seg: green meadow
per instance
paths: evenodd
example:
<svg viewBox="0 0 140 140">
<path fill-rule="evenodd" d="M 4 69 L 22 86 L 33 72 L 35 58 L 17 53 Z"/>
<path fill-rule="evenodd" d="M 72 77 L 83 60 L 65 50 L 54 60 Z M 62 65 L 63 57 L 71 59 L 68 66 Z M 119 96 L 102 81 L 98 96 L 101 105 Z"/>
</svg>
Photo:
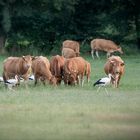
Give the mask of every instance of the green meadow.
<svg viewBox="0 0 140 140">
<path fill-rule="evenodd" d="M 26 87 L 23 82 L 19 87 L 15 88 L 15 91 L 10 91 L 4 87 L 4 83 L 0 83 L 0 140 L 139 140 L 140 138 L 140 55 L 132 56 L 122 56 L 122 58 L 125 62 L 125 74 L 122 78 L 120 82 L 120 87 L 116 89 L 111 86 L 107 87 L 108 93 L 109 91 L 109 96 L 106 94 L 104 89 L 101 89 L 99 93 L 97 93 L 97 87 L 93 87 L 93 83 L 100 78 L 105 76 L 103 68 L 106 61 L 106 57 L 103 57 L 99 60 L 95 59 L 94 61 L 90 56 L 82 56 L 91 63 L 92 69 L 90 83 L 86 83 L 86 76 L 85 78 L 85 82 L 83 87 L 77 86 L 66 86 L 62 84 L 57 87 L 53 87 L 49 85 L 45 86 L 39 83 L 35 88 L 34 82 L 30 81 Z M 5 57 L 0 57 L 0 72 L 2 75 L 2 64 Z"/>
</svg>

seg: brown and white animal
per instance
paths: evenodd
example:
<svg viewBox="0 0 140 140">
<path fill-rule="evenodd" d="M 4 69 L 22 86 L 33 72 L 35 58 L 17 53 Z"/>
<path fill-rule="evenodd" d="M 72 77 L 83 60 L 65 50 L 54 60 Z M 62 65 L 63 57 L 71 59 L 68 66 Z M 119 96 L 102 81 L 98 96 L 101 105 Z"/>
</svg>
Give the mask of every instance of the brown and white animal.
<svg viewBox="0 0 140 140">
<path fill-rule="evenodd" d="M 83 87 L 84 82 L 84 77 L 86 70 L 86 60 L 85 60 L 81 57 L 75 57 L 73 58 L 68 59 L 65 61 L 64 68 L 64 83 L 70 85 L 80 84 L 80 82 Z"/>
<path fill-rule="evenodd" d="M 67 59 L 70 58 L 76 57 L 76 52 L 73 50 L 69 48 L 63 48 L 62 51 L 62 56 Z"/>
<path fill-rule="evenodd" d="M 52 56 L 52 58 L 50 60 L 50 70 L 52 74 L 56 77 L 57 83 L 58 84 L 60 84 L 63 78 L 63 69 L 65 58 L 63 56 L 55 55 L 57 56 Z"/>
<path fill-rule="evenodd" d="M 122 48 L 117 46 L 113 41 L 104 39 L 93 39 L 91 42 L 91 53 L 93 60 L 94 58 L 94 53 L 96 53 L 97 58 L 99 58 L 98 51 L 103 51 L 107 52 L 107 57 L 110 57 L 111 53 L 116 52 L 121 52 L 119 53 L 123 54 Z"/>
<path fill-rule="evenodd" d="M 56 79 L 52 74 L 50 70 L 50 65 L 49 60 L 45 57 L 41 56 L 37 56 L 37 58 L 36 56 L 32 63 L 32 70 L 35 77 L 35 85 L 37 84 L 38 80 L 42 81 L 44 85 L 45 84 L 47 80 L 49 83 L 49 84 L 56 85 Z"/>
<path fill-rule="evenodd" d="M 32 62 L 33 57 L 32 57 L 29 55 L 25 56 L 19 57 L 8 57 L 5 61 L 4 59 L 3 68 L 3 77 L 4 81 L 7 81 L 8 79 L 15 78 L 15 74 L 16 75 L 18 76 L 18 80 L 20 83 L 20 77 L 21 77 L 25 80 L 27 80 L 29 75 L 29 72 L 31 68 Z"/>
<path fill-rule="evenodd" d="M 91 65 L 87 60 L 86 62 L 86 73 L 85 74 L 87 78 L 87 82 L 89 83 L 90 79 L 91 69 Z"/>
<path fill-rule="evenodd" d="M 119 85 L 120 80 L 123 74 L 124 74 L 125 66 L 124 61 L 118 56 L 110 56 L 112 57 L 108 58 L 107 62 L 105 63 L 104 70 L 107 75 L 108 75 L 110 72 L 113 77 L 111 81 L 113 83 L 114 87 L 118 87 Z"/>
<path fill-rule="evenodd" d="M 62 49 L 65 48 L 69 48 L 73 50 L 74 50 L 74 51 L 76 54 L 76 56 L 79 56 L 80 52 L 80 45 L 77 41 L 69 40 L 65 40 L 62 44 Z"/>
</svg>

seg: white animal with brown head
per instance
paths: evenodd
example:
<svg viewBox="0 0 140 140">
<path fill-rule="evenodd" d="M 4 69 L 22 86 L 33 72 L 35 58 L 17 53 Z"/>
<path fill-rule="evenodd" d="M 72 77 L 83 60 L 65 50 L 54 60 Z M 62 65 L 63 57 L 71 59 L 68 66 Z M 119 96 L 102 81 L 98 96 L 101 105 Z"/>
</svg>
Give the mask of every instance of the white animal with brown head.
<svg viewBox="0 0 140 140">
<path fill-rule="evenodd" d="M 107 75 L 110 73 L 111 74 L 113 78 L 112 77 L 111 81 L 114 86 L 114 87 L 118 87 L 119 85 L 120 80 L 122 76 L 124 73 L 125 69 L 125 65 L 123 60 L 118 56 L 110 56 L 112 57 L 108 58 L 107 62 L 105 63 L 104 70 Z"/>
<path fill-rule="evenodd" d="M 96 53 L 97 58 L 99 58 L 98 51 L 103 51 L 107 52 L 107 57 L 111 57 L 109 56 L 114 52 L 121 52 L 119 53 L 123 54 L 122 48 L 120 47 L 117 46 L 119 45 L 116 45 L 113 41 L 104 39 L 93 39 L 91 42 L 91 53 L 93 60 L 94 58 L 94 53 Z"/>
<path fill-rule="evenodd" d="M 77 41 L 69 40 L 65 40 L 62 44 L 62 50 L 64 48 L 68 48 L 73 50 L 76 54 L 76 56 L 79 56 L 80 52 L 80 45 Z"/>
</svg>

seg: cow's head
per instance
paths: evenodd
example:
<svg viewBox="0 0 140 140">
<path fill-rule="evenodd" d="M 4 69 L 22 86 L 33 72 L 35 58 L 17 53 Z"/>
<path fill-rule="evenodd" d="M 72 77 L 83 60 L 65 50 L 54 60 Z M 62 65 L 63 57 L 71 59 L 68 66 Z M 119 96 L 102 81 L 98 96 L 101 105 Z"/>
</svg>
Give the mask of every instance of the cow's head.
<svg viewBox="0 0 140 140">
<path fill-rule="evenodd" d="M 26 56 L 22 56 L 23 62 L 25 63 L 23 63 L 25 68 L 29 69 L 30 67 L 31 69 L 32 61 L 32 60 L 35 58 L 29 55 Z"/>
<path fill-rule="evenodd" d="M 123 61 L 122 62 L 115 60 L 110 60 L 110 63 L 112 67 L 113 72 L 112 70 L 112 72 L 114 76 L 115 80 L 116 79 L 122 74 L 122 67 L 124 67 L 124 65 L 125 65 Z"/>
<path fill-rule="evenodd" d="M 120 47 L 116 50 L 119 52 L 122 54 L 123 54 L 122 48 Z"/>
<path fill-rule="evenodd" d="M 74 85 L 76 82 L 76 73 L 74 72 L 67 72 L 69 73 L 64 73 L 64 82 L 69 85 Z"/>
<path fill-rule="evenodd" d="M 78 57 L 80 56 L 80 52 L 77 52 L 75 53 L 77 58 Z"/>
<path fill-rule="evenodd" d="M 56 86 L 57 85 L 57 81 L 56 77 L 52 75 L 52 76 L 49 80 L 49 84 Z"/>
</svg>

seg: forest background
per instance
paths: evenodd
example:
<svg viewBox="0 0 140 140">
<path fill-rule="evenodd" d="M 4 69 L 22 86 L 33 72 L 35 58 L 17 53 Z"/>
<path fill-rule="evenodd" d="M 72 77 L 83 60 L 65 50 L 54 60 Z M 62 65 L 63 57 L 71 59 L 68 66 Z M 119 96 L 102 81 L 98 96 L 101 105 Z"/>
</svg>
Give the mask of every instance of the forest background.
<svg viewBox="0 0 140 140">
<path fill-rule="evenodd" d="M 61 52 L 62 41 L 69 39 L 76 40 L 80 42 L 81 48 L 81 53 L 90 53 L 90 41 L 95 38 L 103 38 L 112 40 L 123 48 L 125 54 L 138 53 L 140 52 L 140 15 L 139 0 L 99 0 L 101 1 L 93 0 L 0 0 L 0 54 L 4 54 L 7 53 L 11 55 L 31 54 L 34 55 L 43 54 L 41 55 L 53 54 L 57 54 Z"/>
</svg>

